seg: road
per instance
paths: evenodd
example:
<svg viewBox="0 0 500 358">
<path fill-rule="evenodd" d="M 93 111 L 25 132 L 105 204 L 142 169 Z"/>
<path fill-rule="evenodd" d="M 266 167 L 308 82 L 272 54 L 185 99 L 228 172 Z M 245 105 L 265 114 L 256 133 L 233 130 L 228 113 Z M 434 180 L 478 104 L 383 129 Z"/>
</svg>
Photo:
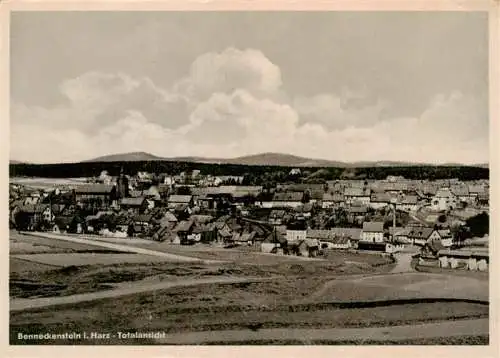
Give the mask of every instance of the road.
<svg viewBox="0 0 500 358">
<path fill-rule="evenodd" d="M 395 253 L 394 256 L 396 260 L 396 265 L 391 271 L 391 273 L 403 273 L 412 272 L 414 271 L 411 265 L 413 253 L 406 253 L 402 252 L 404 253 Z"/>
<path fill-rule="evenodd" d="M 312 343 L 316 341 L 340 342 L 351 341 L 391 341 L 426 338 L 489 335 L 489 319 L 474 319 L 472 320 L 462 320 L 410 325 L 383 327 L 357 328 L 302 329 L 263 329 L 256 331 L 244 330 L 209 331 L 168 334 L 163 338 L 157 339 L 157 344 L 174 344 L 185 345 L 215 343 L 223 342 L 229 344 L 241 343 L 250 341 L 256 344 L 260 341 L 277 341 L 281 342 L 292 341 L 298 341 L 306 343 Z"/>
<path fill-rule="evenodd" d="M 259 282 L 274 279 L 272 278 L 246 277 L 216 277 L 218 278 L 194 279 L 182 279 L 182 281 L 153 283 L 145 282 L 136 282 L 132 283 L 127 287 L 121 286 L 121 288 L 110 290 L 66 296 L 54 297 L 47 297 L 31 299 L 14 299 L 10 301 L 10 310 L 11 312 L 62 305 L 73 304 L 111 298 L 115 298 L 128 295 L 166 289 L 177 287 L 183 287 L 207 284 L 227 284 L 251 282 Z"/>
<path fill-rule="evenodd" d="M 157 251 L 124 244 L 114 243 L 98 240 L 80 238 L 58 234 L 46 233 L 38 232 L 34 233 L 28 232 L 24 232 L 21 234 L 42 237 L 50 239 L 59 240 L 83 244 L 92 245 L 99 247 L 103 247 L 108 249 L 130 253 L 134 253 L 159 257 L 165 258 L 166 261 L 183 262 L 213 263 L 222 263 L 222 261 L 210 260 L 203 260 L 191 257 L 184 256 Z"/>
</svg>

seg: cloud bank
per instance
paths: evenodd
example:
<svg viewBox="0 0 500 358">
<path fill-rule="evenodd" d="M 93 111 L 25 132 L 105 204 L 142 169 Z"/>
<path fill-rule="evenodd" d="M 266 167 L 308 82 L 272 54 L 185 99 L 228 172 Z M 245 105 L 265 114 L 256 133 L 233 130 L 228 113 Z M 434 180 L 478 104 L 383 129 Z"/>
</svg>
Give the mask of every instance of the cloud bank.
<svg viewBox="0 0 500 358">
<path fill-rule="evenodd" d="M 47 109 L 14 102 L 11 107 L 11 159 L 35 162 L 73 162 L 107 154 L 136 151 L 144 151 L 167 157 L 184 156 L 230 157 L 263 152 L 280 152 L 309 157 L 346 161 L 371 160 L 395 160 L 439 163 L 445 162 L 478 163 L 488 161 L 488 123 L 487 100 L 459 92 L 437 94 L 420 116 L 404 118 L 387 118 L 382 114 L 392 105 L 390 100 L 382 98 L 375 103 L 363 103 L 359 91 L 349 89 L 340 93 L 319 93 L 313 96 L 293 96 L 283 90 L 283 78 L 279 67 L 258 50 L 229 48 L 224 51 L 205 53 L 194 60 L 186 76 L 166 88 L 161 88 L 150 78 L 135 78 L 123 73 L 88 72 L 63 82 L 59 88 L 64 103 Z"/>
</svg>

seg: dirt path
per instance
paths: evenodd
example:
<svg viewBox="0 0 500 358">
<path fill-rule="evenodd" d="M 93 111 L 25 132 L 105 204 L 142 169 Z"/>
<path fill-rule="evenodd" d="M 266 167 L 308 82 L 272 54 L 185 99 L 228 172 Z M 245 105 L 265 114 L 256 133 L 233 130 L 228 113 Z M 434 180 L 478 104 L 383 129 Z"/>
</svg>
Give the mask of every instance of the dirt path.
<svg viewBox="0 0 500 358">
<path fill-rule="evenodd" d="M 192 286 L 206 284 L 228 284 L 248 282 L 257 282 L 269 280 L 273 278 L 239 277 L 216 277 L 218 278 L 194 279 L 181 279 L 183 281 L 151 283 L 139 282 L 131 283 L 128 288 L 124 285 L 120 288 L 111 290 L 80 294 L 68 296 L 54 297 L 47 297 L 31 299 L 14 299 L 10 301 L 10 312 L 53 306 L 79 303 L 103 299 L 112 298 L 141 293 L 178 287 Z"/>
<path fill-rule="evenodd" d="M 51 239 L 77 243 L 82 244 L 87 244 L 107 248 L 113 250 L 131 253 L 134 253 L 159 257 L 165 258 L 166 261 L 183 262 L 223 263 L 222 261 L 210 260 L 203 260 L 191 257 L 184 256 L 147 249 L 137 247 L 129 245 L 113 243 L 104 241 L 73 237 L 60 234 L 42 233 L 24 233 L 23 234 Z"/>
<path fill-rule="evenodd" d="M 394 256 L 396 260 L 396 266 L 389 272 L 394 273 L 403 273 L 412 272 L 414 271 L 411 265 L 412 259 L 412 253 L 395 253 Z"/>
<path fill-rule="evenodd" d="M 463 320 L 400 326 L 364 328 L 341 328 L 319 329 L 264 329 L 256 331 L 246 330 L 211 331 L 181 333 L 175 334 L 167 334 L 165 338 L 157 339 L 158 344 L 202 344 L 223 342 L 229 344 L 241 342 L 251 342 L 256 344 L 260 341 L 300 341 L 306 343 L 311 343 L 317 341 L 341 342 L 346 341 L 391 341 L 412 339 L 477 335 L 489 335 L 489 319 L 475 319 L 473 320 Z"/>
</svg>

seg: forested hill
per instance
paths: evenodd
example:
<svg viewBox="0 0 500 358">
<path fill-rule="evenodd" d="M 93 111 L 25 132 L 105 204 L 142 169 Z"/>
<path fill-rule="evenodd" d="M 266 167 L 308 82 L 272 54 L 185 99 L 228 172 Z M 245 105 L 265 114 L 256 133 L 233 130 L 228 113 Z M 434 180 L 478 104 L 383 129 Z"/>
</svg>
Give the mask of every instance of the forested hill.
<svg viewBox="0 0 500 358">
<path fill-rule="evenodd" d="M 266 178 L 273 177 L 277 180 L 286 180 L 291 167 L 201 163 L 164 161 L 158 160 L 152 161 L 98 162 L 88 162 L 64 164 L 10 164 L 10 176 L 44 177 L 51 178 L 90 177 L 99 175 L 103 170 L 107 170 L 111 175 L 118 175 L 122 167 L 126 174 L 134 175 L 139 171 L 143 171 L 173 175 L 198 169 L 205 175 L 228 175 L 241 176 L 245 175 L 250 178 L 252 183 L 260 184 Z M 384 167 L 371 167 L 345 168 L 334 167 L 312 168 L 304 167 L 300 169 L 316 180 L 355 179 L 385 179 L 388 175 L 401 176 L 410 179 L 432 180 L 456 178 L 462 180 L 489 179 L 489 169 L 484 167 L 458 166 L 394 166 Z"/>
</svg>

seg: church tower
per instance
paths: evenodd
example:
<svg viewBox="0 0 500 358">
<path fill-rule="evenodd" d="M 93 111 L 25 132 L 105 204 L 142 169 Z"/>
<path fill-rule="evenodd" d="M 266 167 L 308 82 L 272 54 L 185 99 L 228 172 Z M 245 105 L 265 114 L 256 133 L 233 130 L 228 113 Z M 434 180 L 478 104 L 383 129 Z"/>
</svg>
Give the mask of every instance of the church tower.
<svg viewBox="0 0 500 358">
<path fill-rule="evenodd" d="M 123 167 L 121 167 L 120 174 L 117 180 L 117 194 L 119 199 L 128 197 L 129 195 L 129 183 L 128 179 L 125 175 L 123 169 Z"/>
</svg>

